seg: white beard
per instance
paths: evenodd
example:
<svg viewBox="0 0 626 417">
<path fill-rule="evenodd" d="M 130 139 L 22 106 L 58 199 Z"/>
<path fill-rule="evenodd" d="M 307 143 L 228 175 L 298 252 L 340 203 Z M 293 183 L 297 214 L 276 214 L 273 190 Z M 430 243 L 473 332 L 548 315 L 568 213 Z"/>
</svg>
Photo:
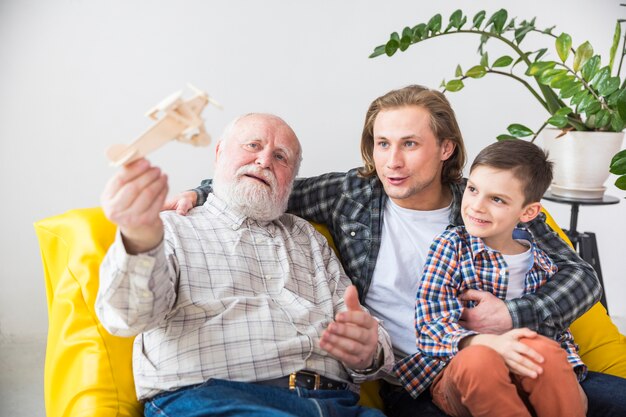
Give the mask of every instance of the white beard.
<svg viewBox="0 0 626 417">
<path fill-rule="evenodd" d="M 213 180 L 213 192 L 234 210 L 252 219 L 259 221 L 272 221 L 284 214 L 287 208 L 288 198 L 292 188 L 293 179 L 285 191 L 279 193 L 276 178 L 272 172 L 261 169 L 251 163 L 238 169 L 234 180 L 229 181 L 225 180 L 219 175 L 220 169 L 216 169 L 216 174 Z M 269 184 L 263 184 L 257 180 L 244 176 L 248 173 L 263 179 Z"/>
</svg>

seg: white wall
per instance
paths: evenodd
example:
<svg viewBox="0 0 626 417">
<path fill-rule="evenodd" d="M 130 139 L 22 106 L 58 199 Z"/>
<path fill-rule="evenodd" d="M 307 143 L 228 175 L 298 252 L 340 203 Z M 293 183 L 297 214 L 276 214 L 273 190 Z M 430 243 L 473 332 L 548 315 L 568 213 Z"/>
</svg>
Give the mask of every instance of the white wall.
<svg viewBox="0 0 626 417">
<path fill-rule="evenodd" d="M 99 193 L 112 171 L 102 153 L 114 142 L 129 142 L 151 124 L 142 114 L 167 95 L 183 87 L 188 80 L 213 94 L 225 107 L 223 113 L 212 108 L 205 112 L 208 128 L 216 137 L 229 119 L 246 111 L 264 111 L 277 113 L 291 123 L 303 142 L 305 155 L 301 175 L 311 175 L 333 170 L 346 170 L 360 164 L 359 139 L 365 112 L 371 100 L 391 89 L 414 82 L 437 87 L 443 77 L 451 78 L 458 62 L 467 68 L 477 63 L 475 36 L 456 36 L 425 42 L 394 58 L 367 59 L 374 46 L 384 43 L 391 32 L 421 22 L 441 11 L 446 18 L 459 6 L 473 15 L 479 2 L 454 0 L 431 2 L 410 0 L 402 1 L 324 0 L 292 2 L 275 0 L 260 1 L 70 0 L 3 0 L 0 4 L 0 250 L 0 335 L 46 333 L 46 304 L 41 262 L 32 222 L 73 208 L 99 205 Z M 470 82 L 464 91 L 449 96 L 458 115 L 471 158 L 514 120 L 536 127 L 546 117 L 527 92 L 508 80 L 494 78 Z M 588 39 L 600 53 L 607 54 L 616 16 L 626 16 L 618 1 L 589 2 L 585 0 L 531 1 L 480 1 L 489 12 L 506 6 L 512 14 L 527 18 L 537 15 L 539 25 L 558 24 L 558 29 L 571 33 L 576 45 Z M 614 207 L 582 208 L 578 228 L 597 232 L 610 307 L 615 315 L 626 316 L 626 277 L 622 269 L 626 231 L 626 201 Z M 169 173 L 172 192 L 189 188 L 211 175 L 214 148 L 197 148 L 171 143 L 150 158 Z M 568 207 L 545 203 L 561 225 L 568 225 Z M 625 193 L 610 187 L 609 193 L 623 197 Z"/>
</svg>

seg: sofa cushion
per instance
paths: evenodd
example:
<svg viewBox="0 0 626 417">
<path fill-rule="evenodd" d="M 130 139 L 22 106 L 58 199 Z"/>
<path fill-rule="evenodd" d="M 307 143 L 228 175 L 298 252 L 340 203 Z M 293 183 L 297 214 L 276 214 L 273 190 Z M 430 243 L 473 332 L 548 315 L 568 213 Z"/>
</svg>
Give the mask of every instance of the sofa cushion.
<svg viewBox="0 0 626 417">
<path fill-rule="evenodd" d="M 94 306 L 98 288 L 99 265 L 115 236 L 115 226 L 105 218 L 100 208 L 74 210 L 36 222 L 35 227 L 39 241 L 44 269 L 48 303 L 49 323 L 44 382 L 47 417 L 117 417 L 142 415 L 142 406 L 136 399 L 132 371 L 132 338 L 113 337 L 102 327 L 95 315 Z M 611 321 L 604 308 L 599 303 L 572 325 L 571 330 L 580 348 L 581 357 L 591 370 L 626 377 L 626 341 Z M 377 394 L 377 384 L 368 383 L 363 390 L 362 404 L 382 408 L 382 403 Z M 329 240 L 332 246 L 332 239 L 324 226 L 315 225 Z M 550 217 L 549 224 L 562 234 L 560 229 Z"/>
</svg>

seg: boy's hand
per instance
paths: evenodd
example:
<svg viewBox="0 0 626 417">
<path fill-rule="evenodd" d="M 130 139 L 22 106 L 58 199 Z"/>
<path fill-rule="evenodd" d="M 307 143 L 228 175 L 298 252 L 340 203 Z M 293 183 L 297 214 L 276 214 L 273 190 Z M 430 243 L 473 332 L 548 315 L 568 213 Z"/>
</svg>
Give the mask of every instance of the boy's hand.
<svg viewBox="0 0 626 417">
<path fill-rule="evenodd" d="M 174 210 L 180 215 L 185 215 L 195 206 L 197 199 L 197 194 L 193 191 L 186 191 L 177 195 L 166 200 L 161 210 L 163 211 L 170 210 Z"/>
<path fill-rule="evenodd" d="M 378 343 L 378 321 L 371 316 L 367 311 L 363 310 L 358 300 L 358 294 L 355 286 L 351 285 L 346 290 L 344 294 L 344 300 L 347 310 L 337 314 L 334 322 L 330 323 L 322 335 L 320 341 L 320 347 L 337 359 L 343 362 L 346 367 L 354 370 L 365 369 L 370 367 L 374 361 Z"/>
<path fill-rule="evenodd" d="M 537 336 L 537 333 L 527 328 L 522 328 L 509 331 L 501 335 L 481 334 L 467 337 L 461 341 L 461 348 L 471 345 L 482 345 L 490 347 L 501 355 L 510 371 L 519 375 L 529 377 L 534 379 L 543 372 L 543 368 L 539 365 L 545 360 L 542 356 L 530 347 L 519 340 L 523 338 L 533 338 Z"/>
<path fill-rule="evenodd" d="M 461 294 L 460 299 L 464 301 L 474 301 L 477 305 L 472 308 L 464 308 L 459 323 L 464 328 L 478 332 L 478 333 L 501 334 L 512 329 L 512 319 L 505 303 L 490 292 L 470 289 Z"/>
</svg>

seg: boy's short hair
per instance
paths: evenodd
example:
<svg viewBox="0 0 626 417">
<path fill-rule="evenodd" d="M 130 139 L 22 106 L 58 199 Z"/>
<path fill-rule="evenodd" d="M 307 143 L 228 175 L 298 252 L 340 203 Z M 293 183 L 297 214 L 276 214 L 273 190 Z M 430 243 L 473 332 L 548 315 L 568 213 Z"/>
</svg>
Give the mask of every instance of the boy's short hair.
<svg viewBox="0 0 626 417">
<path fill-rule="evenodd" d="M 476 166 L 483 166 L 512 171 L 514 177 L 521 181 L 525 198 L 524 205 L 534 202 L 539 202 L 550 185 L 553 177 L 552 169 L 554 164 L 548 160 L 547 152 L 530 142 L 518 139 L 511 139 L 496 142 L 486 147 L 477 155 L 470 168 L 470 174 Z"/>
</svg>

